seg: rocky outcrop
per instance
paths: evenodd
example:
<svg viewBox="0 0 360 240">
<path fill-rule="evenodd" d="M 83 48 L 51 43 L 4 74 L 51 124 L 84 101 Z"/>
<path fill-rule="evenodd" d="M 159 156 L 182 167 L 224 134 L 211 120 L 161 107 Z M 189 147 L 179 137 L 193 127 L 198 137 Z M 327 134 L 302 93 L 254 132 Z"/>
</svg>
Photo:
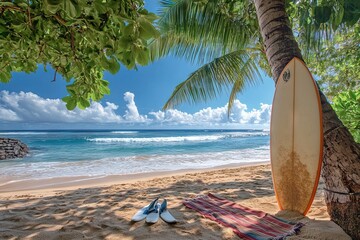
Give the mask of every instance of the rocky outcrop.
<svg viewBox="0 0 360 240">
<path fill-rule="evenodd" d="M 0 138 L 0 160 L 10 159 L 15 158 L 21 158 L 25 156 L 29 151 L 28 147 L 23 143 L 20 141 L 15 139 L 5 138 Z"/>
</svg>

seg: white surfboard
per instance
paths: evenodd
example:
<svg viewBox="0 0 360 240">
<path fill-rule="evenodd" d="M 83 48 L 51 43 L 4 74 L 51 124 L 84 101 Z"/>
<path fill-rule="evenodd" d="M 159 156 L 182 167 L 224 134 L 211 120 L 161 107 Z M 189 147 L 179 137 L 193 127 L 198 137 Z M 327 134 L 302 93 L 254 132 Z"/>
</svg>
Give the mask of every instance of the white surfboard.
<svg viewBox="0 0 360 240">
<path fill-rule="evenodd" d="M 308 211 L 311 205 L 315 195 L 319 180 L 322 160 L 323 148 L 322 111 L 318 89 L 309 71 L 304 63 L 299 58 L 293 58 L 286 66 L 278 79 L 272 107 L 270 134 L 271 163 L 274 188 L 277 199 L 280 209 L 297 211 L 305 215 Z"/>
</svg>

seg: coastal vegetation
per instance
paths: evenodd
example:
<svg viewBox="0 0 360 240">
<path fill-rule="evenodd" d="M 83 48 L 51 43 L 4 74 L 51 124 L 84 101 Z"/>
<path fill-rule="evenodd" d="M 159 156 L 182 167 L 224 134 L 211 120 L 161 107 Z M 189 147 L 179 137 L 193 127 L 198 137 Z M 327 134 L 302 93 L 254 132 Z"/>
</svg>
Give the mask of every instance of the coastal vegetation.
<svg viewBox="0 0 360 240">
<path fill-rule="evenodd" d="M 11 81 L 11 72 L 23 71 L 28 73 L 36 71 L 38 64 L 43 64 L 45 71 L 47 63 L 56 71 L 52 81 L 56 81 L 57 74 L 61 74 L 65 80 L 70 83 L 66 87 L 69 95 L 63 98 L 68 109 L 72 110 L 76 107 L 83 109 L 90 106 L 90 101 L 98 101 L 103 98 L 104 94 L 110 94 L 109 82 L 103 79 L 103 72 L 108 71 L 114 74 L 120 70 L 120 64 L 129 69 L 134 69 L 138 65 L 146 65 L 149 61 L 147 45 L 147 40 L 155 37 L 159 34 L 153 23 L 157 16 L 147 11 L 142 0 L 112 1 L 43 0 L 28 1 L 24 0 L 0 1 L 0 54 L 1 58 L 0 67 L 0 81 L 4 83 Z"/>
<path fill-rule="evenodd" d="M 90 107 L 90 101 L 99 101 L 106 94 L 110 94 L 108 82 L 102 78 L 104 70 L 113 73 L 119 72 L 121 64 L 130 69 L 136 69 L 138 65 L 145 65 L 151 61 L 169 54 L 180 56 L 203 66 L 177 87 L 164 108 L 170 108 L 185 101 L 196 102 L 216 97 L 226 89 L 230 90 L 229 107 L 239 92 L 247 85 L 256 83 L 260 76 L 259 67 L 276 81 L 285 65 L 295 56 L 306 61 L 319 80 L 321 100 L 323 109 L 324 139 L 325 147 L 322 173 L 327 189 L 332 190 L 326 193 L 326 200 L 330 217 L 355 239 L 359 237 L 360 220 L 357 215 L 360 203 L 356 193 L 360 193 L 360 147 L 340 120 L 323 93 L 328 93 L 340 118 L 355 134 L 359 132 L 358 125 L 351 124 L 359 117 L 348 118 L 347 109 L 354 105 L 357 110 L 359 86 L 359 1 L 343 1 L 333 0 L 315 1 L 263 0 L 247 1 L 225 0 L 179 0 L 175 1 L 163 0 L 164 7 L 160 19 L 156 21 L 157 16 L 147 11 L 142 0 L 108 1 L 96 0 L 92 1 L 58 0 L 32 1 L 17 0 L 0 2 L 0 82 L 8 82 L 11 78 L 11 73 L 17 71 L 32 72 L 36 70 L 39 64 L 48 65 L 55 69 L 54 82 L 58 73 L 70 84 L 66 87 L 69 95 L 63 98 L 68 109 Z"/>
<path fill-rule="evenodd" d="M 333 99 L 333 107 L 340 119 L 353 135 L 354 139 L 357 143 L 360 143 L 360 90 L 359 89 L 355 90 L 350 90 L 341 92 L 336 95 Z"/>
</svg>

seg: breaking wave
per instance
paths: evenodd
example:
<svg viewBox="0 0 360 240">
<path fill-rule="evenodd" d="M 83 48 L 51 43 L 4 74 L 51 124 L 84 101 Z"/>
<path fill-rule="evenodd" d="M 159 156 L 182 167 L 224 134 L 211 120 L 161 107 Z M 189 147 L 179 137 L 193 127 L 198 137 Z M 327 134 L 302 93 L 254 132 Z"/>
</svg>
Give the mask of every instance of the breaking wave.
<svg viewBox="0 0 360 240">
<path fill-rule="evenodd" d="M 114 143 L 118 142 L 127 143 L 137 142 L 141 143 L 162 142 L 198 142 L 215 141 L 228 138 L 242 138 L 246 137 L 265 136 L 269 135 L 269 133 L 263 132 L 237 132 L 231 133 L 211 135 L 187 136 L 165 137 L 159 137 L 127 138 L 87 138 L 86 140 L 91 142 L 108 143 Z"/>
</svg>

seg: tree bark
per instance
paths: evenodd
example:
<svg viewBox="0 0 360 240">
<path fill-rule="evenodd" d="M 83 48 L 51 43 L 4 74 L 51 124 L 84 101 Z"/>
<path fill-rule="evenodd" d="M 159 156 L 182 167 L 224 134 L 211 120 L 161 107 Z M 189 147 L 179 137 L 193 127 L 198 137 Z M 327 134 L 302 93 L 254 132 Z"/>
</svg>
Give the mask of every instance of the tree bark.
<svg viewBox="0 0 360 240">
<path fill-rule="evenodd" d="M 323 114 L 324 151 L 322 171 L 321 175 L 325 182 L 325 199 L 330 217 L 335 222 L 347 233 L 354 239 L 360 239 L 360 195 L 358 194 L 360 191 L 360 144 L 357 144 L 347 129 L 338 118 L 336 114 L 327 100 L 323 93 L 319 89 Z M 260 29 L 266 50 L 266 55 L 272 71 L 273 78 L 276 82 L 287 63 L 294 57 L 302 58 L 301 52 L 295 39 L 290 24 L 289 19 L 286 13 L 284 0 L 254 0 Z"/>
</svg>

